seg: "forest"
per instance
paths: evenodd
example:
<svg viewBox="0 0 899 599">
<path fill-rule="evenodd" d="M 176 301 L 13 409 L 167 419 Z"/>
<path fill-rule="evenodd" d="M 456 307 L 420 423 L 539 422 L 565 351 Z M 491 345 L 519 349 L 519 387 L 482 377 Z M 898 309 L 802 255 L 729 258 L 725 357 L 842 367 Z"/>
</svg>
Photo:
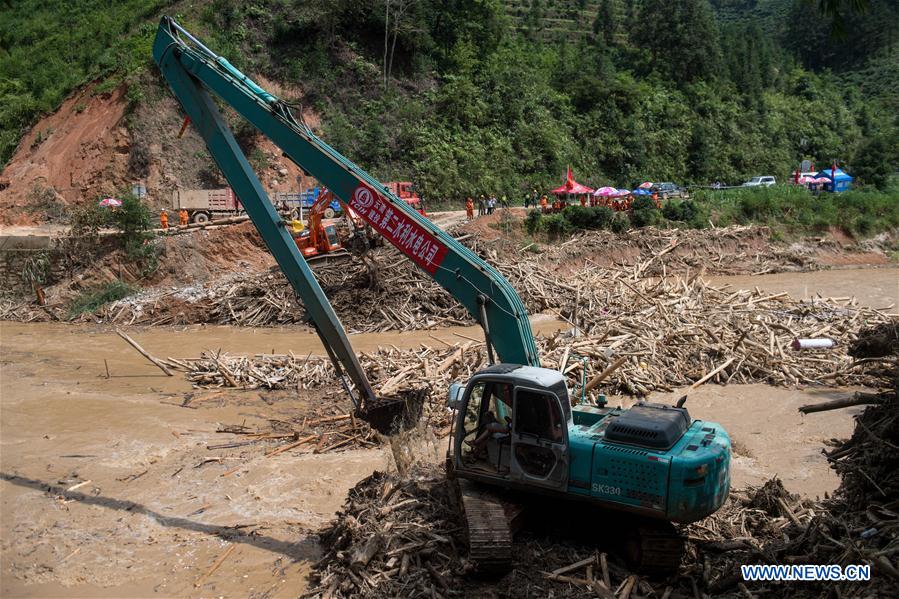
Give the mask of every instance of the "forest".
<svg viewBox="0 0 899 599">
<path fill-rule="evenodd" d="M 25 130 L 81 85 L 98 80 L 97 94 L 125 82 L 131 102 L 151 101 L 146 88 L 162 85 L 152 66 L 149 50 L 159 15 L 170 12 L 241 69 L 297 90 L 295 100 L 322 116 L 321 137 L 383 180 L 413 179 L 427 198 L 454 199 L 486 191 L 518 197 L 531 189 L 558 185 L 569 165 L 582 183 L 624 186 L 647 180 L 703 185 L 716 181 L 737 184 L 752 175 L 771 174 L 783 180 L 806 158 L 824 166 L 836 161 L 857 177 L 858 185 L 888 189 L 899 162 L 899 55 L 896 48 L 899 8 L 895 0 L 867 0 L 858 12 L 847 5 L 835 15 L 819 12 L 818 3 L 805 0 L 486 0 L 219 0 L 175 3 L 162 0 L 6 0 L 0 27 L 0 165 L 8 162 Z"/>
</svg>

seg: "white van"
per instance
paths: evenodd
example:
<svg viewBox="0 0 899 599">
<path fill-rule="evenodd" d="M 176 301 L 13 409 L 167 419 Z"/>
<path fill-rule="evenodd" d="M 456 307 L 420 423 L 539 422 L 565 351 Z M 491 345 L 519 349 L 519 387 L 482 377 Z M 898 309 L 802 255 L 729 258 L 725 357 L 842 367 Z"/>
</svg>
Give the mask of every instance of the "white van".
<svg viewBox="0 0 899 599">
<path fill-rule="evenodd" d="M 757 176 L 759 177 L 754 177 L 747 181 L 741 185 L 745 187 L 764 186 L 772 186 L 776 184 L 775 176 Z"/>
</svg>

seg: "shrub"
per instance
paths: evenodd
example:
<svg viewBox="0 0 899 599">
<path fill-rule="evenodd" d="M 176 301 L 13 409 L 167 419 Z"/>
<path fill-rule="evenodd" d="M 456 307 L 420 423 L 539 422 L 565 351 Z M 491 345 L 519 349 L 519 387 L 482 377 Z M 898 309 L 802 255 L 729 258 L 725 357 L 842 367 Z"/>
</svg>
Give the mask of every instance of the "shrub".
<svg viewBox="0 0 899 599">
<path fill-rule="evenodd" d="M 689 200 L 684 201 L 671 201 L 664 204 L 661 213 L 666 220 L 684 223 L 693 228 L 700 228 L 704 225 L 705 219 L 701 209 L 696 202 Z"/>
<path fill-rule="evenodd" d="M 571 233 L 572 231 L 572 227 L 562 214 L 554 214 L 542 218 L 542 228 L 550 239 L 556 239 Z"/>
<path fill-rule="evenodd" d="M 580 229 L 587 229 L 594 228 L 592 224 L 593 216 L 590 208 L 577 205 L 571 205 L 563 209 L 562 216 L 573 228 Z"/>
<path fill-rule="evenodd" d="M 591 223 L 591 228 L 596 229 L 608 229 L 614 217 L 615 213 L 611 208 L 603 206 L 590 208 L 592 216 Z"/>
<path fill-rule="evenodd" d="M 628 230 L 631 226 L 631 221 L 627 214 L 623 212 L 619 212 L 614 214 L 614 215 L 610 222 L 610 229 L 616 233 L 622 233 Z"/>
<path fill-rule="evenodd" d="M 656 202 L 649 196 L 638 196 L 632 202 L 631 206 L 634 211 L 640 210 L 653 209 L 657 209 Z"/>
<path fill-rule="evenodd" d="M 105 304 L 124 298 L 136 292 L 136 288 L 118 279 L 103 285 L 86 290 L 76 297 L 69 309 L 68 317 L 72 318 L 84 313 L 93 313 Z"/>
<path fill-rule="evenodd" d="M 119 230 L 123 247 L 128 258 L 140 264 L 142 276 L 150 276 L 158 267 L 157 247 L 149 243 L 153 236 L 150 230 L 152 226 L 149 208 L 132 195 L 125 195 L 122 206 L 110 213 L 110 219 L 113 226 Z"/>
<path fill-rule="evenodd" d="M 529 210 L 524 223 L 526 231 L 531 235 L 535 235 L 541 228 L 542 218 L 542 214 L 539 209 Z"/>
</svg>

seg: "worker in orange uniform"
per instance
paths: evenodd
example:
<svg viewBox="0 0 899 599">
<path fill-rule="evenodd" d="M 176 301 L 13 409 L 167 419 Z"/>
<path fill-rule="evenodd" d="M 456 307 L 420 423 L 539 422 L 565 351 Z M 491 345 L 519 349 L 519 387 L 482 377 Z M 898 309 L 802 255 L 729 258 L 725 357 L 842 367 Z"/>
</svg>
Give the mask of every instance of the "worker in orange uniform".
<svg viewBox="0 0 899 599">
<path fill-rule="evenodd" d="M 469 221 L 473 220 L 474 216 L 474 205 L 473 201 L 471 197 L 468 197 L 466 204 L 466 210 L 467 220 Z"/>
<path fill-rule="evenodd" d="M 163 230 L 167 230 L 169 226 L 168 215 L 165 209 L 161 209 L 160 218 L 161 227 Z"/>
<path fill-rule="evenodd" d="M 543 195 L 540 199 L 540 204 L 542 213 L 547 213 L 548 211 L 548 201 L 546 195 Z"/>
<path fill-rule="evenodd" d="M 582 207 L 586 207 L 587 205 L 587 199 L 586 195 L 581 195 L 580 198 L 580 203 Z"/>
<path fill-rule="evenodd" d="M 189 222 L 189 217 L 188 213 L 186 209 L 182 208 L 179 212 L 179 224 L 182 226 L 186 226 Z"/>
</svg>

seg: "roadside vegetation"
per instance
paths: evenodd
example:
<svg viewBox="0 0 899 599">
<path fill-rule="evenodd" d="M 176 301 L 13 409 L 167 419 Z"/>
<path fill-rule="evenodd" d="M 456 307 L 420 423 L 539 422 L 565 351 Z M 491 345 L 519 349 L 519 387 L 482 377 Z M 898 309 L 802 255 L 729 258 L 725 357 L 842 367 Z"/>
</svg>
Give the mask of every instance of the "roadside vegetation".
<svg viewBox="0 0 899 599">
<path fill-rule="evenodd" d="M 105 304 L 119 300 L 135 293 L 139 289 L 118 279 L 105 283 L 105 284 L 82 291 L 73 301 L 68 312 L 68 317 L 73 318 L 85 313 L 92 313 L 96 311 Z"/>
<path fill-rule="evenodd" d="M 106 208 L 92 202 L 81 204 L 71 212 L 68 219 L 70 226 L 66 236 L 63 240 L 63 247 L 72 265 L 88 265 L 102 253 L 117 249 L 121 249 L 129 261 L 139 266 L 142 276 L 150 276 L 158 267 L 157 247 L 152 242 L 154 236 L 152 230 L 153 225 L 149 208 L 131 194 L 120 194 L 122 205 L 116 208 Z M 100 233 L 105 229 L 114 229 L 118 235 L 104 238 Z"/>
<path fill-rule="evenodd" d="M 799 187 L 757 187 L 748 189 L 720 190 L 701 190 L 688 200 L 672 200 L 664 202 L 660 210 L 653 200 L 646 197 L 636 198 L 630 212 L 617 212 L 605 207 L 568 206 L 560 214 L 542 215 L 538 209 L 530 211 L 525 220 L 525 228 L 530 235 L 542 235 L 549 239 L 557 239 L 577 231 L 602 229 L 618 232 L 645 226 L 668 228 L 691 228 L 722 227 L 735 224 L 755 224 L 769 227 L 774 235 L 785 237 L 824 233 L 831 229 L 840 230 L 857 239 L 899 229 L 899 188 L 882 192 L 872 189 L 834 194 L 827 193 L 816 196 Z"/>
</svg>

